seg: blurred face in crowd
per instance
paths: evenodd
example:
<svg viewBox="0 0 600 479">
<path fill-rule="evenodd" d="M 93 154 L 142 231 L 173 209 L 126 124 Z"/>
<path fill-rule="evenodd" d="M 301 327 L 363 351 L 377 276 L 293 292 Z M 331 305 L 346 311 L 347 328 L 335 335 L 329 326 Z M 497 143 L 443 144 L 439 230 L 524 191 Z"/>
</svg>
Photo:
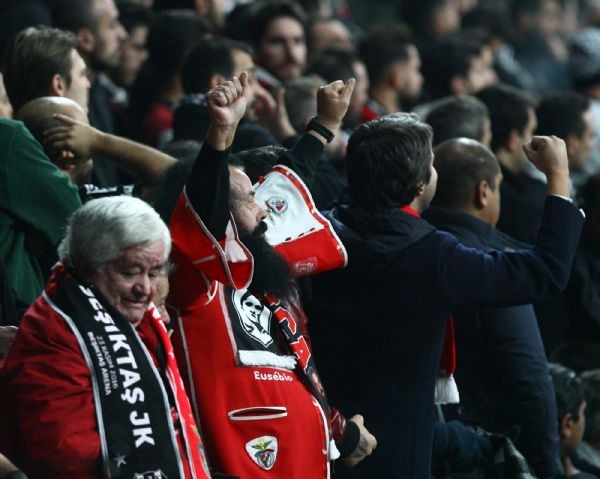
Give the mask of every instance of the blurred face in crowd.
<svg viewBox="0 0 600 479">
<path fill-rule="evenodd" d="M 126 87 L 132 86 L 142 65 L 148 56 L 148 51 L 146 47 L 146 41 L 149 29 L 146 25 L 139 25 L 132 28 L 122 46 L 122 54 L 120 59 L 119 74 L 121 84 Z"/>
<path fill-rule="evenodd" d="M 522 149 L 522 145 L 528 143 L 532 140 L 534 133 L 537 128 L 537 117 L 534 108 L 528 108 L 528 120 L 522 132 L 517 132 L 517 138 L 518 144 L 515 150 L 515 155 L 519 160 L 519 164 L 524 164 L 529 161 L 526 156 Z"/>
<path fill-rule="evenodd" d="M 458 31 L 460 27 L 460 21 L 461 15 L 459 2 L 455 0 L 446 0 L 432 12 L 431 21 L 431 30 L 434 35 L 439 36 L 450 34 Z"/>
<path fill-rule="evenodd" d="M 493 85 L 497 83 L 497 77 L 493 67 L 493 53 L 490 47 L 484 46 L 480 55 L 471 60 L 470 68 L 466 80 L 466 94 L 473 94 L 488 86 Z"/>
<path fill-rule="evenodd" d="M 583 119 L 585 126 L 583 134 L 579 138 L 575 135 L 571 135 L 566 139 L 570 170 L 578 171 L 583 171 L 587 164 L 592 150 L 595 146 L 595 124 L 594 119 L 590 110 L 583 113 Z"/>
<path fill-rule="evenodd" d="M 423 82 L 423 77 L 421 73 L 421 59 L 418 51 L 414 45 L 410 45 L 408 49 L 409 56 L 408 61 L 402 63 L 403 76 L 402 89 L 402 99 L 410 101 L 416 101 L 421 94 Z"/>
<path fill-rule="evenodd" d="M 127 33 L 119 21 L 119 13 L 115 5 L 114 0 L 95 0 L 95 11 L 97 22 L 94 34 L 95 43 L 90 57 L 95 67 L 99 69 L 110 68 L 114 68 L 119 65 L 122 49 L 122 44 L 127 37 Z"/>
<path fill-rule="evenodd" d="M 12 106 L 7 95 L 4 85 L 2 75 L 0 72 L 0 118 L 12 118 L 13 112 Z"/>
<path fill-rule="evenodd" d="M 71 52 L 71 60 L 70 83 L 64 92 L 64 96 L 76 102 L 87 112 L 88 106 L 90 83 L 88 76 L 88 72 L 86 63 L 77 51 L 74 48 Z"/>
<path fill-rule="evenodd" d="M 312 27 L 311 36 L 312 34 L 312 49 L 311 53 L 313 57 L 328 49 L 332 49 L 348 51 L 352 49 L 352 40 L 350 32 L 344 24 L 338 20 L 334 19 L 331 19 L 318 22 Z"/>
<path fill-rule="evenodd" d="M 302 24 L 292 17 L 277 17 L 270 22 L 259 44 L 256 48 L 257 61 L 278 79 L 283 81 L 299 77 L 304 71 L 306 64 L 307 51 L 304 30 Z"/>
<path fill-rule="evenodd" d="M 551 36 L 560 32 L 562 25 L 562 9 L 558 1 L 554 0 L 546 0 L 543 1 L 535 22 L 537 25 L 538 29 L 542 34 Z"/>
<path fill-rule="evenodd" d="M 89 281 L 96 287 L 112 306 L 116 308 L 131 324 L 136 325 L 141 321 L 150 303 L 157 295 L 159 281 L 166 273 L 166 255 L 162 241 L 157 241 L 148 245 L 136 246 L 126 249 L 120 257 L 105 264 L 101 271 L 94 272 Z"/>
<path fill-rule="evenodd" d="M 248 86 L 246 90 L 246 97 L 249 105 L 251 105 L 254 99 L 257 86 L 257 82 L 255 72 L 255 67 L 254 62 L 250 54 L 242 50 L 234 49 L 232 52 L 232 56 L 234 64 L 234 69 L 233 76 L 239 77 L 245 70 L 248 74 Z"/>
</svg>

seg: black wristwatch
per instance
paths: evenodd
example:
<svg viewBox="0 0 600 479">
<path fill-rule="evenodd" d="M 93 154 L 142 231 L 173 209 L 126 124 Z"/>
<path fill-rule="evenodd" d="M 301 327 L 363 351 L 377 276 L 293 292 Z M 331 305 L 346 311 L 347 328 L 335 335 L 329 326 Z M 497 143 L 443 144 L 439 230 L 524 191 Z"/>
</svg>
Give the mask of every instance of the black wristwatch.
<svg viewBox="0 0 600 479">
<path fill-rule="evenodd" d="M 305 130 L 306 132 L 313 131 L 317 133 L 325 139 L 327 143 L 331 143 L 334 137 L 334 133 L 326 127 L 320 122 L 316 116 L 313 116 L 306 126 Z"/>
</svg>

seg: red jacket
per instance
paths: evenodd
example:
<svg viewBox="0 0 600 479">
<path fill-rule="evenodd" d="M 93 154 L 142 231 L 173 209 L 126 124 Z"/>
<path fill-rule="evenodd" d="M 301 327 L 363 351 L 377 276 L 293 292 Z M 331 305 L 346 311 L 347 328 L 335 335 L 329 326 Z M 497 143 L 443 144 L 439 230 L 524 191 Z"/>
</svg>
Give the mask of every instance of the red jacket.
<svg viewBox="0 0 600 479">
<path fill-rule="evenodd" d="M 66 478 L 73 479 L 99 477 L 101 449 L 89 370 L 75 337 L 64 320 L 47 304 L 43 297 L 39 297 L 26 313 L 3 366 L 0 377 L 0 450 L 25 472 L 29 478 Z M 144 318 L 137 328 L 137 332 L 156 363 L 154 355 L 159 341 L 158 336 L 148 319 Z M 176 435 L 186 477 L 191 477 L 180 434 Z"/>
</svg>

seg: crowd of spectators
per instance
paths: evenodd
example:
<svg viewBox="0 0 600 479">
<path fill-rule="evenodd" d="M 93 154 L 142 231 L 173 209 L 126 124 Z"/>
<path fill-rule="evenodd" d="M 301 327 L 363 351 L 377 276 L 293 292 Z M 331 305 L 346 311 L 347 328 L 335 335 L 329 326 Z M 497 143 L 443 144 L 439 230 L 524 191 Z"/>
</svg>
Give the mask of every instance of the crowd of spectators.
<svg viewBox="0 0 600 479">
<path fill-rule="evenodd" d="M 600 478 L 600 2 L 593 0 L 27 0 L 0 0 L 0 478 L 89 477 L 210 477 L 254 479 L 397 478 Z"/>
</svg>

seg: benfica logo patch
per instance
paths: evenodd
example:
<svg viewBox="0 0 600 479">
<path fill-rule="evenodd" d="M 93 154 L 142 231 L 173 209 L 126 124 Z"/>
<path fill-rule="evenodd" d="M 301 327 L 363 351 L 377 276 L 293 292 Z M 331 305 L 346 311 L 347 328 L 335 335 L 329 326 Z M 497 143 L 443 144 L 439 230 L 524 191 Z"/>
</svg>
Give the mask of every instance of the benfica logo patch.
<svg viewBox="0 0 600 479">
<path fill-rule="evenodd" d="M 266 205 L 269 211 L 279 217 L 283 215 L 287 211 L 288 207 L 288 201 L 284 198 L 279 196 L 275 196 L 270 198 L 266 201 Z"/>
<path fill-rule="evenodd" d="M 246 443 L 245 447 L 247 452 L 253 461 L 262 469 L 269 470 L 274 466 L 278 451 L 278 441 L 276 437 L 272 436 L 261 436 Z"/>
</svg>

